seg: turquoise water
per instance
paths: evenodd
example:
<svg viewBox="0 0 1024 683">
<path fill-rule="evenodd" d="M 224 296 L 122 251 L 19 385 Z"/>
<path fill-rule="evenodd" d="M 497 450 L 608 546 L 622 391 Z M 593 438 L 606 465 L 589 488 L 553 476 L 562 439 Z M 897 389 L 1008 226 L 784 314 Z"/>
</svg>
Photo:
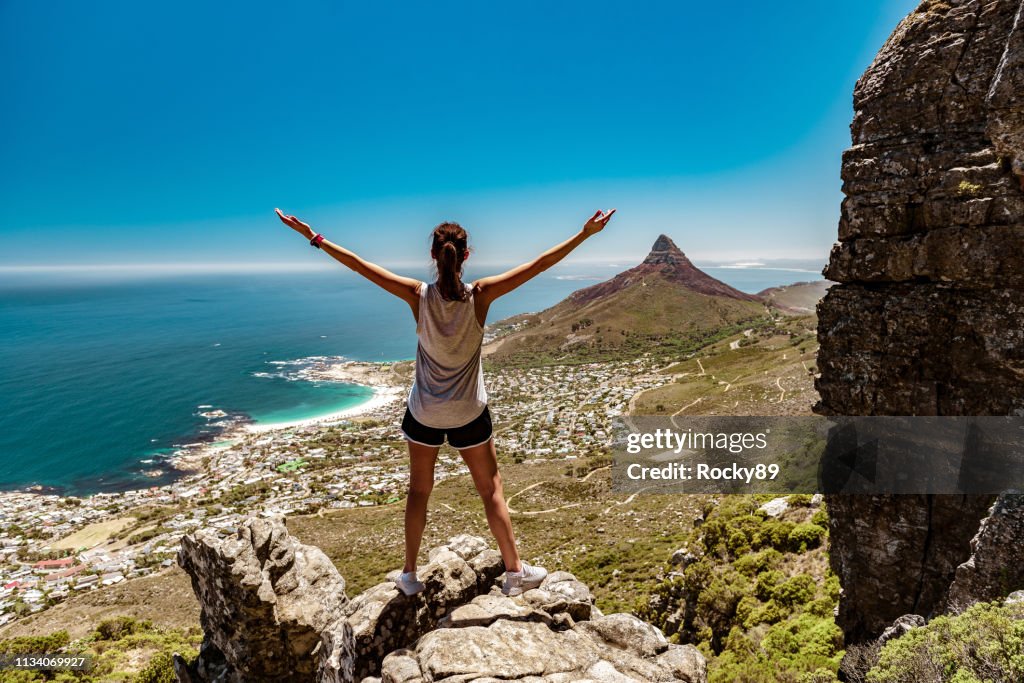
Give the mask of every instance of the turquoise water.
<svg viewBox="0 0 1024 683">
<path fill-rule="evenodd" d="M 366 401 L 371 390 L 346 383 L 308 381 L 301 370 L 320 357 L 373 361 L 407 359 L 415 355 L 415 326 L 406 304 L 341 269 L 306 273 L 203 275 L 132 278 L 5 274 L 0 277 L 0 490 L 38 485 L 73 494 L 121 490 L 164 483 L 174 474 L 159 463 L 183 444 L 213 441 L 232 419 L 269 423 L 297 420 L 338 411 Z M 577 289 L 612 275 L 622 268 L 599 266 L 554 269 L 494 304 L 490 320 L 550 306 Z M 710 273 L 746 291 L 813 278 L 813 274 L 709 268 Z M 224 410 L 226 418 L 201 415 Z M 426 279 L 427 272 L 410 274 Z"/>
</svg>

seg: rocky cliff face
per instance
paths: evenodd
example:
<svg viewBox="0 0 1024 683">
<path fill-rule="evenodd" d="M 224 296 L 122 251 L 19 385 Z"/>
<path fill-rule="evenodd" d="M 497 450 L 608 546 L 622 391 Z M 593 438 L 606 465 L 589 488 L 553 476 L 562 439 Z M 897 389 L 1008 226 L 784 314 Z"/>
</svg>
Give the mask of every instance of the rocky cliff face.
<svg viewBox="0 0 1024 683">
<path fill-rule="evenodd" d="M 836 283 L 819 306 L 819 413 L 839 415 L 1024 415 L 1024 83 L 1024 4 L 1019 0 L 927 0 L 899 25 L 855 87 L 851 147 L 843 156 L 844 193 L 838 241 L 824 275 Z M 838 620 L 850 644 L 876 637 L 896 618 L 909 613 L 928 616 L 945 608 L 954 576 L 961 585 L 959 566 L 971 557 L 971 542 L 992 501 L 988 498 L 937 496 L 833 497 L 828 502 L 832 519 L 832 562 L 844 588 Z"/>
<path fill-rule="evenodd" d="M 669 644 L 660 630 L 628 614 L 601 615 L 588 588 L 565 571 L 552 573 L 539 588 L 512 599 L 502 595 L 495 582 L 503 570 L 500 555 L 478 538 L 461 535 L 429 553 L 430 562 L 418 572 L 427 589 L 418 596 L 405 597 L 388 581 L 348 601 L 343 579 L 319 549 L 301 544 L 291 537 L 281 521 L 252 519 L 231 536 L 205 529 L 184 538 L 178 561 L 189 574 L 201 606 L 201 620 L 205 638 L 199 657 L 190 663 L 176 656 L 175 667 L 180 682 L 392 683 L 530 681 L 537 683 L 565 683 L 588 681 L 706 683 L 706 662 L 695 647 Z"/>
<path fill-rule="evenodd" d="M 1024 587 L 1024 565 L 1021 561 L 1020 545 L 1024 536 L 1024 496 L 1017 494 L 1002 494 L 995 502 L 970 543 L 971 555 L 967 560 L 956 568 L 954 581 L 946 597 L 945 611 L 959 613 L 976 602 L 998 600 Z"/>
</svg>

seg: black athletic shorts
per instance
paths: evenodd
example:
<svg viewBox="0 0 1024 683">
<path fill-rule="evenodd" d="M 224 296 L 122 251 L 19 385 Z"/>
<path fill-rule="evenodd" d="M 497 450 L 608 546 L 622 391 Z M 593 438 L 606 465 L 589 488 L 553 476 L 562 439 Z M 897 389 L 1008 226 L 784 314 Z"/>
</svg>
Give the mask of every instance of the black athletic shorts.
<svg viewBox="0 0 1024 683">
<path fill-rule="evenodd" d="M 492 438 L 493 431 L 491 417 L 486 405 L 481 414 L 469 423 L 460 427 L 444 429 L 425 426 L 415 419 L 407 407 L 401 426 L 402 431 L 406 439 L 415 443 L 428 446 L 440 446 L 444 443 L 446 436 L 450 446 L 456 449 L 465 449 L 484 444 Z"/>
</svg>

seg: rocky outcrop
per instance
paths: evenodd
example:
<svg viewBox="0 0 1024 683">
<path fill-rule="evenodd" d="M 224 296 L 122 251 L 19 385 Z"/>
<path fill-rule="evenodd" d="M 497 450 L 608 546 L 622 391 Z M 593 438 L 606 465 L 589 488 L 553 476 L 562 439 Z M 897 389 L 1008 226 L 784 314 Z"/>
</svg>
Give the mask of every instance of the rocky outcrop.
<svg viewBox="0 0 1024 683">
<path fill-rule="evenodd" d="M 977 533 L 971 541 L 971 557 L 955 569 L 955 578 L 948 595 L 946 607 L 949 612 L 961 612 L 975 602 L 1001 599 L 1024 586 L 1024 565 L 1021 561 L 1022 557 L 1021 544 L 1024 539 L 1024 494 L 1007 494 L 999 497 L 981 524 Z"/>
<path fill-rule="evenodd" d="M 855 87 L 851 146 L 842 157 L 843 200 L 838 240 L 824 274 L 835 283 L 819 306 L 819 413 L 830 415 L 1024 415 L 1024 184 L 1024 23 L 1021 0 L 927 0 L 899 25 Z M 943 608 L 957 569 L 971 554 L 970 542 L 992 502 L 988 497 L 918 496 L 830 496 L 832 564 L 843 585 L 838 621 L 850 645 L 874 639 L 900 615 L 932 615 Z"/>
<path fill-rule="evenodd" d="M 919 628 L 925 625 L 925 619 L 919 615 L 912 614 L 899 617 L 894 623 L 882 632 L 878 639 L 878 645 L 883 645 L 889 641 L 901 637 L 915 628 Z"/>
<path fill-rule="evenodd" d="M 430 562 L 418 572 L 427 589 L 418 596 L 406 597 L 387 581 L 348 601 L 344 591 L 344 580 L 322 552 L 292 539 L 282 521 L 252 519 L 229 536 L 206 529 L 184 537 L 178 561 L 190 575 L 199 601 L 205 638 L 198 658 L 190 663 L 176 656 L 175 668 L 182 683 L 260 681 L 335 683 L 425 683 L 429 681 L 494 683 L 501 680 L 565 683 L 577 681 L 706 683 L 706 662 L 694 647 L 669 644 L 660 630 L 628 614 L 601 615 L 587 586 L 567 572 L 552 572 L 541 586 L 513 599 L 500 594 L 497 579 L 503 570 L 499 554 L 478 538 L 462 535 L 429 552 Z"/>
<path fill-rule="evenodd" d="M 322 550 L 296 542 L 280 521 L 252 519 L 227 538 L 211 528 L 183 537 L 177 561 L 191 577 L 193 589 L 201 606 L 200 621 L 205 637 L 198 660 L 188 664 L 176 658 L 176 669 L 181 680 L 232 683 L 257 680 L 269 683 L 303 680 L 342 681 L 354 679 L 355 645 L 351 627 L 343 615 L 347 600 L 344 580 Z"/>
<path fill-rule="evenodd" d="M 577 681 L 606 681 L 611 682 L 654 681 L 697 683 L 706 680 L 706 662 L 694 646 L 669 644 L 660 630 L 629 614 L 600 615 L 592 606 L 588 589 L 568 573 L 553 573 L 539 589 L 526 592 L 520 602 L 494 593 L 475 598 L 472 602 L 453 611 L 440 628 L 421 638 L 413 649 L 396 651 L 383 660 L 383 683 L 419 683 L 429 681 L 487 681 L 516 680 L 557 683 Z"/>
<path fill-rule="evenodd" d="M 934 415 L 1007 414 L 1024 410 L 1024 331 L 1020 324 L 1024 303 L 1024 193 L 1014 172 L 1024 159 L 1023 126 L 1012 132 L 1021 115 L 1020 62 L 1024 57 L 1021 0 L 962 0 L 950 2 L 926 2 L 900 24 L 858 83 L 854 95 L 853 147 L 844 153 L 842 171 L 844 194 L 837 244 L 824 275 L 841 284 L 830 289 L 819 309 L 821 409 L 830 414 L 913 414 Z M 998 148 L 990 135 L 1001 130 Z"/>
<path fill-rule="evenodd" d="M 966 560 L 970 552 L 969 542 L 988 506 L 987 499 L 964 496 L 892 495 L 886 496 L 834 495 L 827 497 L 830 520 L 830 562 L 842 585 L 837 623 L 843 628 L 848 644 L 875 638 L 898 617 L 910 613 L 932 616 L 943 603 L 958 565 Z"/>
<path fill-rule="evenodd" d="M 390 581 L 379 584 L 353 599 L 343 611 L 354 632 L 356 659 L 356 680 L 380 672 L 380 663 L 387 654 L 397 649 L 411 646 L 418 638 L 435 628 L 440 620 L 452 610 L 471 601 L 475 597 L 487 592 L 504 569 L 500 554 L 487 546 L 482 539 L 465 535 L 452 538 L 448 544 L 431 550 L 428 564 L 418 569 L 418 577 L 426 586 L 425 592 L 413 597 L 404 596 Z"/>
</svg>

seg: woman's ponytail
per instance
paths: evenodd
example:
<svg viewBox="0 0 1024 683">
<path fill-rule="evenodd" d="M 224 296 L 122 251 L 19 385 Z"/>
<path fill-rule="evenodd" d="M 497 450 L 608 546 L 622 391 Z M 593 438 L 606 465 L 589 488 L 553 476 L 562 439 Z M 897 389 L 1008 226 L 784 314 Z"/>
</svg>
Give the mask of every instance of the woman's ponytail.
<svg viewBox="0 0 1024 683">
<path fill-rule="evenodd" d="M 444 299 L 464 301 L 469 297 L 461 280 L 462 263 L 466 256 L 468 235 L 464 229 L 456 223 L 449 223 L 445 222 L 436 227 L 432 235 L 432 246 L 431 251 L 436 263 L 438 289 Z"/>
</svg>

